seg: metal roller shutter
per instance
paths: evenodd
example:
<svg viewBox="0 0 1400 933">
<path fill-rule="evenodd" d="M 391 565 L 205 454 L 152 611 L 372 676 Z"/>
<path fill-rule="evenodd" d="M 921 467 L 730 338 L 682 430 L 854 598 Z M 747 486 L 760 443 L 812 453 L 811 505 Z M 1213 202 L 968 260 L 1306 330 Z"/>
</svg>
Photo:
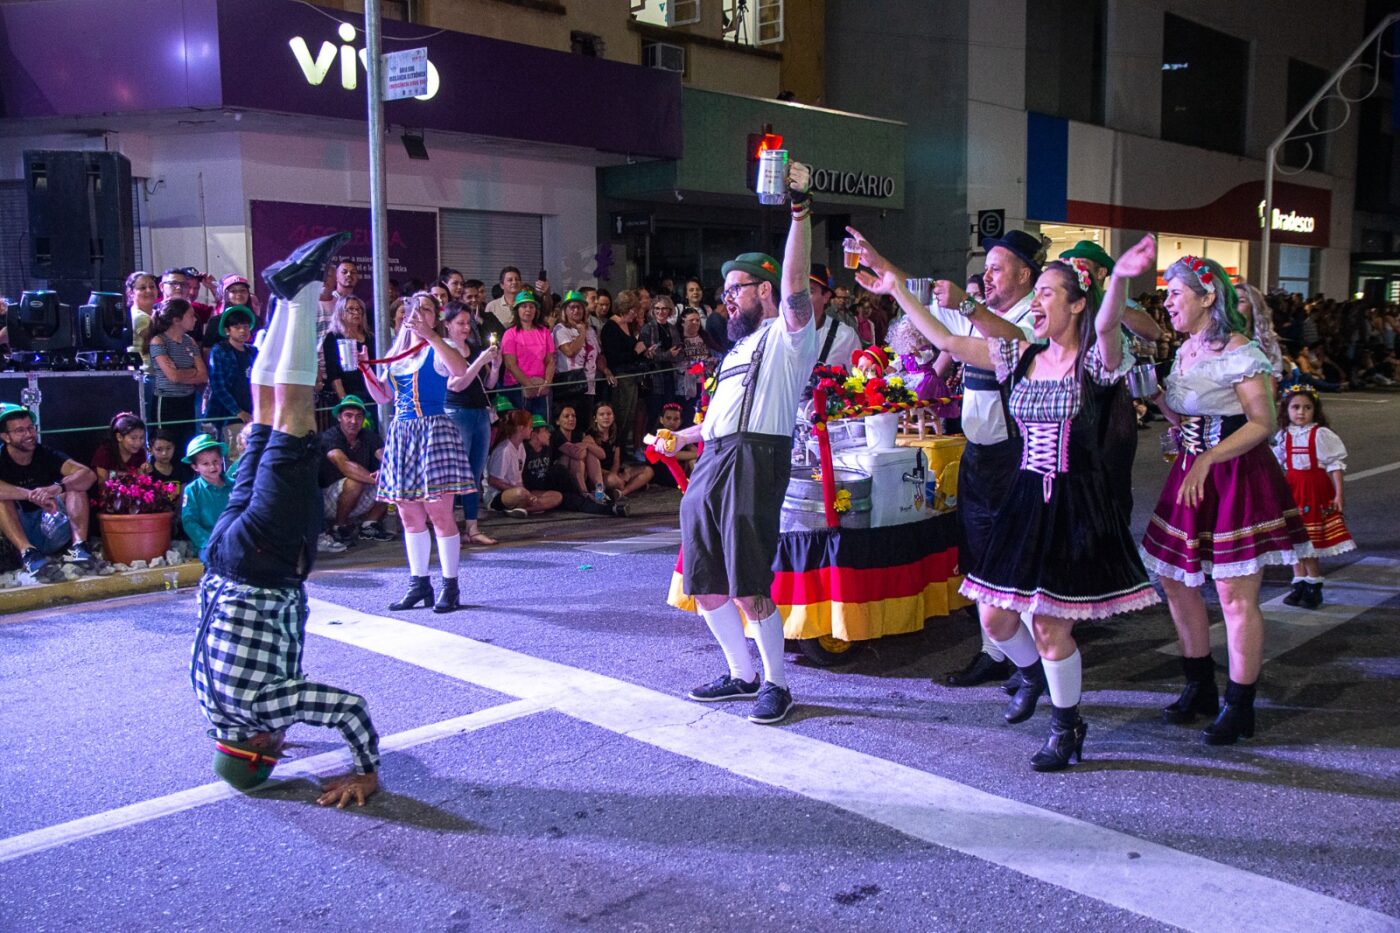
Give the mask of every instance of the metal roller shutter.
<svg viewBox="0 0 1400 933">
<path fill-rule="evenodd" d="M 489 286 L 497 282 L 502 268 L 510 264 L 519 268 L 524 282 L 533 283 L 543 265 L 542 219 L 539 215 L 465 210 L 439 210 L 441 265 L 459 270 L 466 278 L 478 278 Z"/>
</svg>

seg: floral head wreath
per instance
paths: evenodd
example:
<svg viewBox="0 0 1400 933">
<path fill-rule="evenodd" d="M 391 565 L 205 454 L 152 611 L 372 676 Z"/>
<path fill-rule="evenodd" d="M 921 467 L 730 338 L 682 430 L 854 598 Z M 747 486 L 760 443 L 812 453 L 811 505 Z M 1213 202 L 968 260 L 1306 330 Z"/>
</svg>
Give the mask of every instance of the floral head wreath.
<svg viewBox="0 0 1400 933">
<path fill-rule="evenodd" d="M 1303 383 L 1296 383 L 1283 387 L 1281 394 L 1285 398 L 1296 395 L 1305 394 L 1311 397 L 1315 402 L 1318 398 L 1318 394 L 1317 390 L 1314 386 Z"/>
<path fill-rule="evenodd" d="M 1079 289 L 1086 294 L 1092 294 L 1095 289 L 1095 279 L 1089 260 L 1077 257 L 1073 257 L 1066 261 L 1075 272 Z"/>
<path fill-rule="evenodd" d="M 1212 295 L 1212 301 L 1216 290 L 1215 273 L 1204 259 L 1191 255 L 1187 255 L 1182 259 L 1191 269 L 1198 279 L 1202 287 Z"/>
</svg>

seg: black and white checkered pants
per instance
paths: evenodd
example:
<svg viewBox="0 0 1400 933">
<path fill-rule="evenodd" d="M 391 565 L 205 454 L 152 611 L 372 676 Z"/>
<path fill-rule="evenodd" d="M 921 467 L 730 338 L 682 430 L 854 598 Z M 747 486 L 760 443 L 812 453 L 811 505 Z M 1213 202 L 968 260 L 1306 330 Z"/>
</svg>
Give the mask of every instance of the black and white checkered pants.
<svg viewBox="0 0 1400 933">
<path fill-rule="evenodd" d="M 363 697 L 303 678 L 301 660 L 308 609 L 303 588 L 265 588 L 241 584 L 207 570 L 199 587 L 200 630 L 193 648 L 190 678 L 202 710 L 212 725 L 213 737 L 235 741 L 246 740 L 256 733 L 283 730 L 295 723 L 337 727 L 351 748 L 357 774 L 374 772 L 378 765 L 378 740 Z"/>
</svg>

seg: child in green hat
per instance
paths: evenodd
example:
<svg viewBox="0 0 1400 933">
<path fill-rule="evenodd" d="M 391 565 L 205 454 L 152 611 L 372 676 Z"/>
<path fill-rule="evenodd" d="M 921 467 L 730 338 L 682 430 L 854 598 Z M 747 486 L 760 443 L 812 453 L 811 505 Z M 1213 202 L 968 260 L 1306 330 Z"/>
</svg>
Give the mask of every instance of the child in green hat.
<svg viewBox="0 0 1400 933">
<path fill-rule="evenodd" d="M 197 477 L 185 487 L 181 512 L 181 523 L 187 536 L 203 560 L 207 543 L 215 525 L 228 503 L 231 490 L 224 471 L 227 446 L 208 434 L 201 434 L 192 439 L 188 446 L 183 462 L 191 466 Z"/>
</svg>

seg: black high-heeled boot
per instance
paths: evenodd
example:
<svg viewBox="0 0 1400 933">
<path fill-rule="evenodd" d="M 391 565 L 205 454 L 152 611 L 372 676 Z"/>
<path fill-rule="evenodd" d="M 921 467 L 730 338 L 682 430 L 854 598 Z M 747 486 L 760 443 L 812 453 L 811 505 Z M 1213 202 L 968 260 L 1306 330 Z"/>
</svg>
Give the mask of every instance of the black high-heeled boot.
<svg viewBox="0 0 1400 933">
<path fill-rule="evenodd" d="M 1024 679 L 1019 668 L 1015 668 L 1002 685 L 1001 689 L 1009 696 L 1014 695 L 1024 683 Z"/>
<path fill-rule="evenodd" d="M 1224 704 L 1214 722 L 1202 731 L 1202 742 L 1207 745 L 1234 745 L 1240 737 L 1253 738 L 1255 730 L 1254 702 L 1257 684 L 1242 685 L 1229 679 L 1226 687 Z"/>
<path fill-rule="evenodd" d="M 1016 724 L 1027 720 L 1034 714 L 1038 700 L 1046 689 L 1046 680 L 1042 664 L 1038 659 L 1033 666 L 1019 668 L 1021 682 L 1005 708 L 1004 717 L 1009 724 Z"/>
<path fill-rule="evenodd" d="M 395 611 L 401 611 L 415 608 L 421 602 L 424 607 L 432 605 L 434 597 L 430 576 L 410 576 L 411 583 L 408 592 L 399 600 L 388 605 L 388 609 Z"/>
<path fill-rule="evenodd" d="M 1168 724 L 1182 724 L 1194 722 L 1198 715 L 1213 717 L 1220 711 L 1219 695 L 1214 678 L 1215 669 L 1212 657 L 1208 655 L 1200 658 L 1182 657 L 1182 666 L 1187 682 L 1178 699 L 1162 709 L 1162 720 Z"/>
<path fill-rule="evenodd" d="M 1038 772 L 1051 772 L 1063 770 L 1070 764 L 1071 759 L 1082 761 L 1082 748 L 1087 732 L 1087 723 L 1079 716 L 1078 705 L 1066 708 L 1053 707 L 1050 733 L 1045 746 L 1031 758 L 1032 768 Z"/>
<path fill-rule="evenodd" d="M 455 577 L 443 579 L 442 588 L 433 607 L 433 611 L 438 614 L 453 612 L 460 608 L 459 580 Z"/>
</svg>

